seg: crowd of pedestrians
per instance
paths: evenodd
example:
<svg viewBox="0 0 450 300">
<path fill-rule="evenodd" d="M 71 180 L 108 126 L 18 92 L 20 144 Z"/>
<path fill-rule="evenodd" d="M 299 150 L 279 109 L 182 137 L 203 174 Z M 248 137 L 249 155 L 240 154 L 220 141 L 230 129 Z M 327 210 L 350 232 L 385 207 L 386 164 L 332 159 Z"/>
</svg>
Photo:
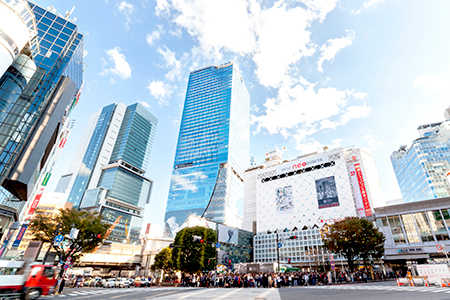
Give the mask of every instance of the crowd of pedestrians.
<svg viewBox="0 0 450 300">
<path fill-rule="evenodd" d="M 232 287 L 241 288 L 276 288 L 297 286 L 320 285 L 343 283 L 365 282 L 378 280 L 380 281 L 399 276 L 391 271 L 386 273 L 382 272 L 368 272 L 364 271 L 350 272 L 336 272 L 336 276 L 330 272 L 299 272 L 277 273 L 272 272 L 268 273 L 254 273 L 236 274 L 232 273 L 226 274 L 183 274 L 181 278 L 181 286 L 218 288 L 228 288 Z"/>
</svg>

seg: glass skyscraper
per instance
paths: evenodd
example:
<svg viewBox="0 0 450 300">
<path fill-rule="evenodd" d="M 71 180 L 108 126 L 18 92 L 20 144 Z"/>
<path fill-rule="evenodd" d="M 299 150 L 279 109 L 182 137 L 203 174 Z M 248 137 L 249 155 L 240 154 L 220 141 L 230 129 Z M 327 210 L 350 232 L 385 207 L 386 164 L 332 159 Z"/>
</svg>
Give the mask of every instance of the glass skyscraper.
<svg viewBox="0 0 450 300">
<path fill-rule="evenodd" d="M 240 227 L 243 219 L 243 184 L 244 172 L 249 166 L 249 95 L 241 75 L 232 61 L 219 66 L 209 66 L 190 73 L 174 162 L 165 216 L 166 226 L 165 234 L 172 234 L 187 219 L 190 214 L 198 215 L 219 223 L 223 223 L 231 226 Z"/>
<path fill-rule="evenodd" d="M 39 131 L 45 129 L 50 136 L 62 126 L 82 85 L 83 71 L 83 35 L 78 32 L 77 25 L 71 21 L 30 2 L 13 0 L 9 2 L 26 6 L 20 6 L 34 15 L 34 20 L 28 22 L 30 26 L 34 24 L 37 35 L 32 40 L 17 56 L 0 79 L 0 183 L 16 197 L 21 200 L 28 200 L 30 193 L 27 179 L 32 180 L 34 170 L 29 166 L 25 177 L 14 173 L 17 168 L 17 163 L 21 161 L 29 146 L 30 141 L 36 137 L 43 144 L 51 143 L 55 139 L 42 140 Z M 41 149 L 33 148 L 34 155 L 40 153 L 46 158 L 44 154 L 46 147 Z M 52 105 L 60 106 L 58 111 L 52 111 Z M 54 124 L 45 118 L 59 119 Z M 38 161 L 40 157 L 32 157 Z"/>
<path fill-rule="evenodd" d="M 99 211 L 110 224 L 118 219 L 118 223 L 108 239 L 109 241 L 121 242 L 125 240 L 138 243 L 143 220 L 145 205 L 149 202 L 152 185 L 152 181 L 144 177 L 148 164 L 157 124 L 157 119 L 139 103 L 128 106 L 120 103 L 108 105 L 91 116 L 68 173 L 62 177 L 56 188 L 56 192 L 68 192 L 68 201 L 74 204 L 75 208 Z"/>
<path fill-rule="evenodd" d="M 446 121 L 430 124 L 422 125 L 417 128 L 420 134 L 420 136 L 414 140 L 409 148 L 405 145 L 392 153 L 391 160 L 404 201 L 409 202 L 438 198 L 450 196 L 450 186 L 447 173 L 450 171 L 450 121 Z"/>
</svg>

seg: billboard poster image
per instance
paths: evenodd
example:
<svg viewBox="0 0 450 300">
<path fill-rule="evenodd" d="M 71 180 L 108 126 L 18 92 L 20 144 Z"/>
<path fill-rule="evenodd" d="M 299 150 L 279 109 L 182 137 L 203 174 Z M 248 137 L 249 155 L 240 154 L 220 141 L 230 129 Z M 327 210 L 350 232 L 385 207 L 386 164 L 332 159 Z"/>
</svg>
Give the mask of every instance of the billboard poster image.
<svg viewBox="0 0 450 300">
<path fill-rule="evenodd" d="M 290 185 L 288 186 L 287 186 L 276 188 L 276 209 L 277 213 L 292 213 L 294 208 L 293 201 L 292 190 L 292 186 Z"/>
<path fill-rule="evenodd" d="M 330 176 L 325 178 L 317 179 L 315 181 L 316 190 L 318 202 L 318 208 L 321 209 L 330 207 L 339 206 L 339 202 L 337 190 L 334 176 Z"/>
<path fill-rule="evenodd" d="M 218 232 L 218 241 L 222 243 L 238 244 L 238 230 L 237 228 L 233 228 L 220 224 L 219 223 Z"/>
</svg>

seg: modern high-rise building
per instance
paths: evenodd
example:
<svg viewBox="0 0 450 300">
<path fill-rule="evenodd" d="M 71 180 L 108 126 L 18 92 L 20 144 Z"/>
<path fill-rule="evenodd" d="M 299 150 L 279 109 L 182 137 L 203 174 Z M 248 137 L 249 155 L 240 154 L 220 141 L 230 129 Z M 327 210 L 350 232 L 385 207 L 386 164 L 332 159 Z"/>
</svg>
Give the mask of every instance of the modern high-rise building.
<svg viewBox="0 0 450 300">
<path fill-rule="evenodd" d="M 232 61 L 219 66 L 211 66 L 196 70 L 190 73 L 180 128 L 169 191 L 165 217 L 166 225 L 165 234 L 173 234 L 182 223 L 192 214 L 220 223 L 240 228 L 243 218 L 243 181 L 245 169 L 249 167 L 249 94 L 246 88 L 242 77 Z"/>
<path fill-rule="evenodd" d="M 144 215 L 144 208 L 149 201 L 153 182 L 144 177 L 148 164 L 157 124 L 157 119 L 139 103 L 127 106 L 121 103 L 105 106 L 91 116 L 71 164 L 68 173 L 61 178 L 56 188 L 56 192 L 68 193 L 67 201 L 72 203 L 75 208 L 99 211 L 109 223 L 118 222 L 108 240 L 118 242 L 126 240 L 138 243 Z"/>
<path fill-rule="evenodd" d="M 391 154 L 391 160 L 404 201 L 409 202 L 440 198 L 450 196 L 450 186 L 448 178 L 450 174 L 450 120 L 446 121 L 422 125 L 417 128 L 420 134 L 418 138 L 414 139 L 410 147 L 403 145 L 396 151 Z"/>
<path fill-rule="evenodd" d="M 78 32 L 77 25 L 67 16 L 62 18 L 55 10 L 50 11 L 28 1 L 13 0 L 0 2 L 0 156 L 0 191 L 1 195 L 0 207 L 12 210 L 15 221 L 25 205 L 17 200 L 28 200 L 45 186 L 53 167 L 49 162 L 53 159 L 55 150 L 66 137 L 66 130 L 68 126 L 69 114 L 76 104 L 81 91 L 83 75 L 83 35 Z"/>
</svg>

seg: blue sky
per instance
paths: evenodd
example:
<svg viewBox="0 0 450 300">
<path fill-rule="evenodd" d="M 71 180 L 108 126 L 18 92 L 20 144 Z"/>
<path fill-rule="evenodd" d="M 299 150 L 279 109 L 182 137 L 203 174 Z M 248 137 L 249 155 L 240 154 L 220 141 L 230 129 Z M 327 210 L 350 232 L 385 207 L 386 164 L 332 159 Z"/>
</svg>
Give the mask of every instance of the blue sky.
<svg viewBox="0 0 450 300">
<path fill-rule="evenodd" d="M 283 158 L 287 159 L 325 147 L 354 146 L 367 149 L 374 156 L 386 201 L 401 197 L 389 158 L 391 153 L 417 136 L 417 125 L 444 120 L 444 109 L 450 105 L 449 19 L 450 1 L 388 0 L 301 0 L 272 1 L 240 0 L 153 0 L 127 1 L 99 0 L 57 1 L 35 0 L 36 4 L 46 7 L 54 6 L 61 15 L 75 7 L 72 14 L 85 38 L 85 48 L 84 89 L 78 106 L 72 116 L 77 122 L 50 181 L 48 191 L 54 189 L 61 174 L 66 172 L 90 115 L 102 107 L 113 102 L 134 103 L 139 101 L 159 119 L 147 176 L 155 181 L 151 202 L 146 212 L 147 221 L 162 224 L 183 104 L 189 72 L 197 68 L 234 60 L 241 72 L 251 97 L 251 154 L 261 163 L 266 149 L 286 147 Z"/>
</svg>

